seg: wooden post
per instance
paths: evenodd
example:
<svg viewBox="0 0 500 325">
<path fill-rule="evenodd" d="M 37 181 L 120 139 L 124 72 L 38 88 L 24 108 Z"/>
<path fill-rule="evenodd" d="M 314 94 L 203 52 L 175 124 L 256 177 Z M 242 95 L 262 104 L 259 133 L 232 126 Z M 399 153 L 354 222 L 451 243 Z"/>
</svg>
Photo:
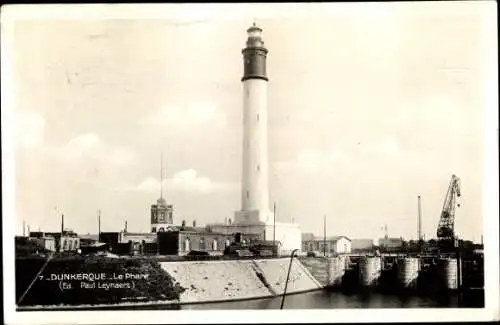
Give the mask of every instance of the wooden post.
<svg viewBox="0 0 500 325">
<path fill-rule="evenodd" d="M 276 217 L 276 202 L 274 202 L 273 207 L 273 254 L 274 256 L 278 255 L 278 251 L 276 247 L 275 237 Z"/>
<path fill-rule="evenodd" d="M 98 210 L 98 242 L 100 242 L 101 225 L 101 210 Z"/>
<path fill-rule="evenodd" d="M 287 288 L 288 283 L 291 269 L 292 268 L 294 255 L 298 249 L 294 249 L 291 254 L 290 261 L 290 263 L 288 271 L 284 289 L 282 298 L 281 305 L 280 309 L 283 309 L 284 305 Z"/>
</svg>

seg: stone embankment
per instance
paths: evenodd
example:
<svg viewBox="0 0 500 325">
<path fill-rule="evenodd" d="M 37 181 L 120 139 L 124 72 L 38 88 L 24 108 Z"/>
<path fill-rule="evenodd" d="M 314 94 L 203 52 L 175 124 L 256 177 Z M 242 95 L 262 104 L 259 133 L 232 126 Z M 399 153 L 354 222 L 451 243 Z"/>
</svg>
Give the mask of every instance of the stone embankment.
<svg viewBox="0 0 500 325">
<path fill-rule="evenodd" d="M 277 259 L 251 260 L 213 261 L 179 262 L 160 262 L 162 269 L 174 278 L 175 283 L 186 289 L 180 296 L 180 303 L 205 302 L 271 297 L 283 294 L 290 262 L 290 258 L 281 258 Z M 320 289 L 322 286 L 299 260 L 294 259 L 292 265 L 286 293 L 297 293 Z"/>
</svg>

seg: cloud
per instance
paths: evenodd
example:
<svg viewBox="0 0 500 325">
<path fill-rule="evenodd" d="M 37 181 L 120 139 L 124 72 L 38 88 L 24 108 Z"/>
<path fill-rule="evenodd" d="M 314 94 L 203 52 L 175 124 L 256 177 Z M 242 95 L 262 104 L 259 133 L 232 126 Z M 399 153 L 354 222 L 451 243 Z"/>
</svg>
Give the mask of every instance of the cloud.
<svg viewBox="0 0 500 325">
<path fill-rule="evenodd" d="M 52 148 L 52 152 L 58 157 L 68 163 L 73 162 L 77 162 L 81 163 L 89 160 L 111 165 L 126 165 L 134 163 L 136 158 L 134 151 L 128 148 L 120 147 L 111 148 L 104 143 L 96 133 L 88 133 L 77 136 L 68 141 L 66 145 L 59 147 Z"/>
<path fill-rule="evenodd" d="M 73 159 L 78 159 L 88 157 L 92 158 L 98 155 L 103 149 L 103 145 L 100 139 L 96 134 L 91 133 L 89 134 L 84 134 L 76 137 L 70 140 L 60 151 L 64 158 Z"/>
<path fill-rule="evenodd" d="M 226 116 L 219 110 L 215 104 L 209 101 L 197 101 L 185 105 L 175 106 L 166 106 L 149 116 L 148 116 L 141 121 L 141 124 L 161 126 L 186 126 L 208 124 L 213 124 L 224 125 L 226 122 Z"/>
<path fill-rule="evenodd" d="M 43 142 L 44 135 L 45 121 L 43 117 L 39 113 L 30 111 L 24 111 L 16 114 L 14 124 L 15 122 L 15 133 L 20 145 L 24 147 L 35 147 L 39 145 Z"/>
<path fill-rule="evenodd" d="M 193 169 L 186 169 L 176 173 L 163 184 L 167 191 L 197 192 L 200 193 L 208 193 L 216 191 L 226 191 L 237 190 L 241 187 L 236 183 L 222 182 L 213 182 L 209 177 L 199 176 L 197 171 Z M 114 189 L 121 190 L 128 190 L 150 192 L 160 191 L 161 185 L 159 179 L 152 177 L 148 177 L 135 186 L 127 186 Z"/>
</svg>

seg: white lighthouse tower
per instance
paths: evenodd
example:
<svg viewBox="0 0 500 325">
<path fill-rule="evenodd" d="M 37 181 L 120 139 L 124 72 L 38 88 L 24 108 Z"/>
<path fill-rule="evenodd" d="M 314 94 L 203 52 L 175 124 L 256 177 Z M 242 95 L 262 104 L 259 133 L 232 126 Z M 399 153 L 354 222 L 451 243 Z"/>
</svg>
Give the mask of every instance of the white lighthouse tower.
<svg viewBox="0 0 500 325">
<path fill-rule="evenodd" d="M 292 223 L 275 222 L 275 217 L 269 203 L 268 164 L 268 132 L 267 109 L 267 96 L 268 78 L 266 70 L 266 60 L 268 52 L 262 37 L 262 29 L 254 24 L 247 31 L 247 37 L 246 46 L 242 51 L 244 61 L 242 82 L 243 86 L 243 144 L 241 196 L 241 209 L 235 212 L 234 224 L 211 225 L 212 231 L 228 234 L 236 233 L 258 235 L 269 241 L 275 239 L 281 246 L 281 251 L 285 253 L 295 249 L 301 249 L 301 232 L 298 224 Z"/>
<path fill-rule="evenodd" d="M 267 93 L 268 79 L 266 71 L 266 59 L 268 51 L 265 47 L 262 37 L 262 29 L 258 27 L 255 24 L 247 30 L 248 36 L 246 46 L 242 51 L 244 62 L 244 70 L 242 79 L 243 87 L 243 153 L 241 210 L 235 213 L 235 224 L 245 224 L 268 223 L 274 219 L 270 210 L 269 201 L 268 174 L 267 109 Z"/>
</svg>

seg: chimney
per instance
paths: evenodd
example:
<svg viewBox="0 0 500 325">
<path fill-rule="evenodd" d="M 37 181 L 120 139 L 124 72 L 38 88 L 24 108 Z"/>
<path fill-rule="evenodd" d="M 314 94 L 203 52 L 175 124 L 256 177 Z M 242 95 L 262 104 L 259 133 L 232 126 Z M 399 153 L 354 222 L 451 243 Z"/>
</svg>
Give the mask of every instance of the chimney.
<svg viewBox="0 0 500 325">
<path fill-rule="evenodd" d="M 182 220 L 181 229 L 183 230 L 184 229 L 186 225 L 186 221 L 184 220 Z"/>
<path fill-rule="evenodd" d="M 231 225 L 232 223 L 232 221 L 230 217 L 228 220 L 228 224 Z"/>
<path fill-rule="evenodd" d="M 125 221 L 125 226 L 124 231 L 126 234 L 127 230 L 127 221 Z"/>
<path fill-rule="evenodd" d="M 196 220 L 195 221 L 194 219 L 192 223 L 194 229 L 196 226 Z"/>
</svg>

